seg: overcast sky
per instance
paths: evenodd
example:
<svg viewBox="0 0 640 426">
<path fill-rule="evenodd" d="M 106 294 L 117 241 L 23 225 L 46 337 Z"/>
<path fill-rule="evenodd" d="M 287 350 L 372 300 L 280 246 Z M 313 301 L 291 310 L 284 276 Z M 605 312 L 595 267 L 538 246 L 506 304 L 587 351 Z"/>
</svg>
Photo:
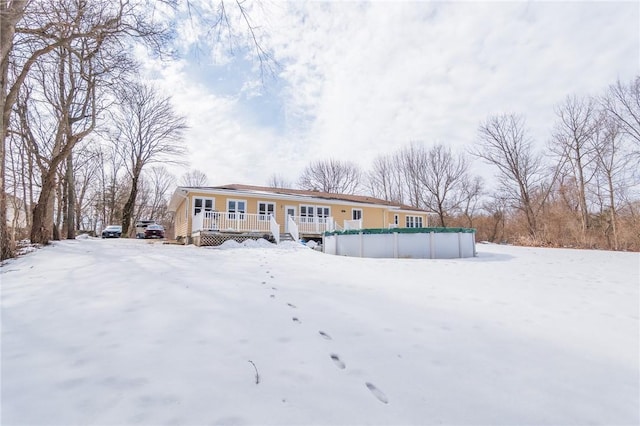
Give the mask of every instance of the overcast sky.
<svg viewBox="0 0 640 426">
<path fill-rule="evenodd" d="M 635 2 L 376 2 L 295 2 L 255 3 L 250 12 L 255 24 L 260 26 L 261 44 L 272 52 L 280 67 L 261 83 L 256 61 L 236 45 L 230 55 L 226 43 L 215 43 L 215 36 L 196 18 L 185 19 L 178 28 L 177 46 L 181 59 L 169 62 L 146 60 L 144 74 L 172 96 L 177 110 L 187 116 L 190 128 L 185 139 L 189 149 L 189 167 L 206 173 L 212 185 L 236 183 L 263 185 L 273 173 L 295 182 L 301 170 L 311 161 L 332 158 L 354 161 L 366 170 L 374 157 L 392 152 L 410 142 L 443 143 L 460 152 L 475 142 L 479 123 L 494 113 L 523 113 L 532 136 L 542 149 L 547 142 L 555 119 L 554 107 L 568 95 L 598 95 L 618 79 L 627 82 L 640 73 L 640 3 Z M 179 176 L 188 169 L 172 170 Z"/>
</svg>

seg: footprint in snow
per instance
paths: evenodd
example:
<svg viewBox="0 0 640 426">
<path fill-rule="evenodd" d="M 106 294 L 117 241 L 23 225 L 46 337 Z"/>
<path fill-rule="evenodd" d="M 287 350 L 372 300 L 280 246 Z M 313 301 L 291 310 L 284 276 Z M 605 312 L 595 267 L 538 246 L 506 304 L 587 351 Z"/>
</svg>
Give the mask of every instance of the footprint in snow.
<svg viewBox="0 0 640 426">
<path fill-rule="evenodd" d="M 372 383 L 366 382 L 365 385 L 378 400 L 385 404 L 388 404 L 388 399 L 384 393 L 374 385 Z"/>
<path fill-rule="evenodd" d="M 322 331 L 319 331 L 319 333 L 324 339 L 328 340 L 332 340 L 331 336 L 326 333 Z"/>
<path fill-rule="evenodd" d="M 337 354 L 331 354 L 330 356 L 332 360 L 337 367 L 341 369 L 345 369 L 346 368 L 346 364 L 341 360 Z"/>
<path fill-rule="evenodd" d="M 296 306 L 290 303 L 287 303 L 288 306 L 295 309 L 296 307 Z"/>
<path fill-rule="evenodd" d="M 297 323 L 300 324 L 301 322 L 299 318 L 295 317 L 293 317 L 292 320 Z"/>
<path fill-rule="evenodd" d="M 275 296 L 276 295 L 272 294 L 271 293 L 270 298 L 275 298 Z"/>
</svg>

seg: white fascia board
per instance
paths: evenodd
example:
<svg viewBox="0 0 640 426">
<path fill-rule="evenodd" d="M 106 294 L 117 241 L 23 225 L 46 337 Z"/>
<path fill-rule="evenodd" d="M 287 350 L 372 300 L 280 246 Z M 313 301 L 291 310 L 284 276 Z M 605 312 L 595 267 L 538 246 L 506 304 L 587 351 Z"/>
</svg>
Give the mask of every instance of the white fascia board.
<svg viewBox="0 0 640 426">
<path fill-rule="evenodd" d="M 186 199 L 188 194 L 188 190 L 182 187 L 178 187 L 174 192 L 168 204 L 168 210 L 171 212 L 176 212 L 177 209 L 182 199 Z"/>
<path fill-rule="evenodd" d="M 427 215 L 434 214 L 434 213 L 422 210 L 410 210 L 398 208 L 397 210 L 393 210 L 395 211 L 408 214 L 421 215 Z"/>
<path fill-rule="evenodd" d="M 196 192 L 204 194 L 219 195 L 227 195 L 238 196 L 243 195 L 255 197 L 268 197 L 281 200 L 296 201 L 304 203 L 311 203 L 319 205 L 333 204 L 350 206 L 355 205 L 367 207 L 373 207 L 391 209 L 397 209 L 400 207 L 378 204 L 334 199 L 330 199 L 315 197 L 311 195 L 293 194 L 283 194 L 265 191 L 231 190 L 222 189 L 190 188 L 183 188 L 190 192 Z"/>
</svg>

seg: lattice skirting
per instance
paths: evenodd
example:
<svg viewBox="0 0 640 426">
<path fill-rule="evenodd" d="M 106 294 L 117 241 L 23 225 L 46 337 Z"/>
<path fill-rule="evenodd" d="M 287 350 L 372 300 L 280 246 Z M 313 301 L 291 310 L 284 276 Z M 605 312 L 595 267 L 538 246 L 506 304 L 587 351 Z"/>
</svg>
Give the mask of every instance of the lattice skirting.
<svg viewBox="0 0 640 426">
<path fill-rule="evenodd" d="M 250 239 L 257 240 L 261 238 L 269 239 L 270 235 L 266 234 L 262 235 L 246 234 L 231 234 L 209 233 L 201 233 L 193 237 L 193 243 L 197 246 L 218 246 L 229 240 L 234 240 L 240 243 Z"/>
</svg>

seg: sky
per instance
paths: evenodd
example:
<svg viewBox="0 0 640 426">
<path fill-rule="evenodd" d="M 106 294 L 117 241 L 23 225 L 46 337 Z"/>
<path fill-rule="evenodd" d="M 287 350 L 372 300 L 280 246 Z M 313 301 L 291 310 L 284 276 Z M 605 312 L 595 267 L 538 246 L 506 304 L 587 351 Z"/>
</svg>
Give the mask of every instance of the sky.
<svg viewBox="0 0 640 426">
<path fill-rule="evenodd" d="M 636 425 L 640 422 L 639 317 L 639 253 L 539 248 L 477 244 L 478 257 L 462 259 L 372 259 L 327 255 L 290 241 L 276 246 L 264 241 L 205 248 L 129 239 L 82 238 L 60 241 L 2 264 L 0 269 L 2 424 L 13 425 L 355 425 Z"/>
<path fill-rule="evenodd" d="M 412 142 L 428 146 L 437 142 L 450 146 L 454 152 L 464 152 L 476 142 L 478 125 L 492 115 L 506 113 L 523 114 L 537 148 L 544 151 L 556 118 L 554 108 L 568 96 L 600 95 L 619 79 L 627 83 L 640 73 L 640 6 L 639 2 L 591 1 L 557 2 L 411 2 L 407 1 L 371 2 L 273 2 L 246 3 L 259 41 L 278 63 L 273 72 L 261 78 L 257 60 L 244 47 L 248 44 L 219 41 L 206 20 L 208 13 L 204 7 L 188 16 L 183 10 L 177 28 L 175 46 L 179 56 L 175 61 L 163 62 L 142 55 L 143 77 L 154 81 L 173 101 L 177 111 L 187 116 L 190 128 L 184 140 L 189 149 L 188 168 L 172 170 L 178 175 L 190 169 L 205 171 L 212 185 L 235 183 L 263 185 L 274 173 L 293 183 L 311 161 L 334 159 L 353 162 L 366 171 L 375 157 L 389 154 Z M 233 28 L 246 29 L 232 3 L 227 4 Z M 492 173 L 478 161 L 472 170 L 488 178 Z"/>
</svg>

